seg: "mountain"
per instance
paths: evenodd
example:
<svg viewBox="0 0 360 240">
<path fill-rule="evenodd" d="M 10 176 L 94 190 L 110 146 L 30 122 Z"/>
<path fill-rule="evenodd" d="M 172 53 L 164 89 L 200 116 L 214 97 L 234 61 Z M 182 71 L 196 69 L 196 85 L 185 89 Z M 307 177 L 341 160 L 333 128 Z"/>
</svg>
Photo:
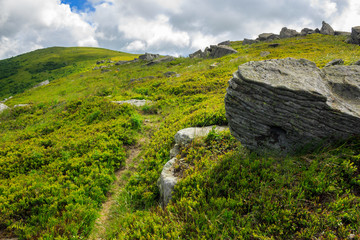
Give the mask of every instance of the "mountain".
<svg viewBox="0 0 360 240">
<path fill-rule="evenodd" d="M 52 81 L 53 80 L 76 73 L 87 71 L 90 69 L 96 59 L 109 59 L 114 57 L 133 58 L 135 55 L 97 48 L 75 47 L 68 48 L 60 47 L 53 47 L 39 50 L 4 60 L 0 60 L 0 100 L 16 94 L 21 93 L 37 84 L 46 80 Z"/>
<path fill-rule="evenodd" d="M 360 46 L 345 43 L 346 36 L 311 35 L 243 45 L 241 40 L 229 43 L 238 53 L 214 59 L 190 58 L 178 58 L 168 61 L 133 60 L 139 56 L 109 50 L 88 48 L 52 48 L 37 51 L 1 61 L 1 91 L 2 98 L 14 96 L 4 103 L 11 108 L 0 112 L 0 238 L 18 237 L 22 239 L 259 239 L 335 239 L 354 238 L 360 235 L 359 200 L 360 138 L 355 137 L 337 144 L 323 146 L 315 151 L 303 151 L 291 156 L 266 156 L 249 152 L 227 131 L 219 133 L 213 131 L 207 136 L 182 149 L 179 155 L 185 167 L 176 166 L 182 179 L 175 187 L 173 197 L 165 211 L 159 205 L 159 190 L 156 183 L 164 164 L 169 161 L 175 133 L 184 128 L 217 125 L 226 125 L 224 98 L 229 79 L 241 64 L 251 61 L 290 57 L 308 59 L 321 68 L 333 59 L 342 58 L 347 66 L 360 59 Z M 120 105 L 115 102 L 130 99 L 141 99 L 149 101 L 145 106 Z M 35 88 L 31 87 L 47 79 L 51 80 L 48 85 Z"/>
</svg>

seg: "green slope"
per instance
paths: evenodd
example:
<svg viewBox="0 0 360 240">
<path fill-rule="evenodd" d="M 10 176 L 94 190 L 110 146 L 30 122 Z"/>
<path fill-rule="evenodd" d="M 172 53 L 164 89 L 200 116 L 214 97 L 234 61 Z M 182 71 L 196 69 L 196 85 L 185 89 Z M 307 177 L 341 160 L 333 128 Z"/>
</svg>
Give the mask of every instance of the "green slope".
<svg viewBox="0 0 360 240">
<path fill-rule="evenodd" d="M 83 239 L 88 237 L 94 228 L 94 222 L 114 178 L 114 171 L 124 165 L 127 149 L 146 135 L 151 140 L 144 148 L 136 170 L 129 170 L 125 176 L 126 188 L 120 193 L 105 227 L 104 239 L 312 239 L 341 239 L 353 234 L 360 235 L 359 195 L 360 140 L 355 138 L 339 145 L 327 146 L 312 153 L 303 153 L 293 157 L 269 157 L 250 154 L 227 132 L 223 134 L 212 133 L 206 138 L 183 150 L 182 155 L 190 168 L 184 172 L 184 178 L 175 189 L 173 200 L 165 212 L 158 207 L 159 191 L 155 183 L 163 166 L 169 159 L 169 151 L 173 144 L 173 136 L 179 129 L 195 126 L 226 125 L 224 98 L 228 81 L 239 65 L 245 62 L 284 57 L 305 58 L 314 61 L 320 68 L 335 58 L 343 58 L 347 65 L 360 59 L 360 46 L 345 44 L 345 38 L 314 34 L 309 36 L 275 41 L 281 45 L 273 49 L 265 43 L 244 46 L 239 42 L 232 42 L 232 46 L 240 53 L 221 58 L 204 60 L 183 58 L 149 67 L 140 62 L 127 65 L 108 67 L 109 71 L 93 70 L 97 58 L 87 62 L 85 67 L 66 76 L 52 72 L 48 73 L 55 78 L 49 85 L 17 94 L 5 104 L 10 106 L 27 103 L 31 106 L 5 111 L 0 116 L 0 234 L 29 239 Z M 111 101 L 132 98 L 152 100 L 155 104 L 139 108 L 114 105 Z M 171 70 L 181 75 L 168 78 L 163 74 Z M 78 59 L 78 55 L 68 52 L 69 58 Z M 265 57 L 260 55 L 264 50 L 271 53 Z M 32 66 L 31 59 L 21 64 Z M 144 125 L 145 119 L 152 123 Z"/>
<path fill-rule="evenodd" d="M 97 48 L 75 47 L 68 48 L 60 47 L 52 47 L 50 48 L 38 50 L 11 58 L 0 61 L 0 99 L 3 99 L 21 92 L 32 87 L 41 82 L 47 80 L 51 81 L 60 77 L 68 76 L 72 74 L 89 70 L 94 64 L 94 60 L 104 59 L 108 59 L 121 56 L 130 59 L 134 58 L 137 55 L 133 55 L 110 50 Z"/>
</svg>

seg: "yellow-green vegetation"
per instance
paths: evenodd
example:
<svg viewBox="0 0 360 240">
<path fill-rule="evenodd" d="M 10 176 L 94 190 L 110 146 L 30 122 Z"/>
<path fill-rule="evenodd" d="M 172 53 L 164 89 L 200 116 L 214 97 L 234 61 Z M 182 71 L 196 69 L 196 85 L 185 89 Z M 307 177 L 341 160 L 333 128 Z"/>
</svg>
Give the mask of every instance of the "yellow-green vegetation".
<svg viewBox="0 0 360 240">
<path fill-rule="evenodd" d="M 0 181 L 0 237 L 2 232 L 18 236 L 23 239 L 84 239 L 89 236 L 101 205 L 114 178 L 114 170 L 122 167 L 126 156 L 126 147 L 134 144 L 144 132 L 143 119 L 161 119 L 161 123 L 154 127 L 149 144 L 145 148 L 137 169 L 126 179 L 127 183 L 112 209 L 110 221 L 106 226 L 105 239 L 313 239 L 340 239 L 360 234 L 359 193 L 360 139 L 356 138 L 331 146 L 326 146 L 311 153 L 305 151 L 293 157 L 259 156 L 248 152 L 227 132 L 221 133 L 211 132 L 205 139 L 198 139 L 190 146 L 182 150 L 181 155 L 190 167 L 183 174 L 183 179 L 176 185 L 173 198 L 165 211 L 158 206 L 159 192 L 156 183 L 163 166 L 169 159 L 169 151 L 174 143 L 173 137 L 178 130 L 188 127 L 215 125 L 226 125 L 224 98 L 228 81 L 239 65 L 248 61 L 290 57 L 309 59 L 321 67 L 335 58 L 342 58 L 347 65 L 360 59 L 360 46 L 346 44 L 342 36 L 327 36 L 316 34 L 305 37 L 277 40 L 280 46 L 276 48 L 269 47 L 269 42 L 243 46 L 241 42 L 232 42 L 232 46 L 240 53 L 216 59 L 197 59 L 179 58 L 171 62 L 148 66 L 142 61 L 126 65 L 108 67 L 110 71 L 92 70 L 97 60 L 102 60 L 104 56 L 90 60 L 82 71 L 77 70 L 68 75 L 56 75 L 49 85 L 18 94 L 5 103 L 10 106 L 22 103 L 30 103 L 30 107 L 8 110 L 0 114 Z M 110 102 L 132 98 L 152 100 L 154 104 L 143 107 L 119 106 Z M 168 78 L 163 73 L 173 71 L 181 75 Z M 127 57 L 119 53 L 110 56 L 117 60 Z M 262 51 L 270 51 L 267 57 L 259 56 Z M 48 62 L 46 53 L 43 60 L 37 59 L 38 63 Z"/>
<path fill-rule="evenodd" d="M 115 61 L 120 60 L 131 60 L 138 55 L 128 54 L 110 50 L 97 48 L 77 47 L 66 48 L 62 47 L 54 47 L 50 48 L 38 50 L 11 58 L 3 60 L 0 60 L 0 100 L 22 92 L 32 87 L 41 82 L 47 80 L 51 81 L 55 79 L 90 70 L 95 64 L 95 59 L 103 59 Z"/>
</svg>

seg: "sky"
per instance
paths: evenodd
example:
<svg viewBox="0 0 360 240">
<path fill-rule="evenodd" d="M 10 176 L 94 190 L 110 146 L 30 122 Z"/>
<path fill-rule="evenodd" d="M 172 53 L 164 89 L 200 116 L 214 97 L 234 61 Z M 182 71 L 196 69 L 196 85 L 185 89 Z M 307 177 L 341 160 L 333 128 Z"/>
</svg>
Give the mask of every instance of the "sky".
<svg viewBox="0 0 360 240">
<path fill-rule="evenodd" d="M 279 33 L 282 27 L 287 27 L 299 31 L 303 28 L 321 28 L 321 22 L 325 19 L 335 30 L 351 32 L 351 27 L 360 25 L 360 0 L 221 0 L 82 0 L 0 0 L 0 60 L 38 49 L 55 46 L 81 46 L 98 47 L 133 53 L 142 53 L 146 52 L 177 56 L 185 56 L 199 49 L 203 49 L 207 46 L 227 40 L 241 40 L 245 38 L 255 38 L 261 33 L 266 32 Z"/>
</svg>

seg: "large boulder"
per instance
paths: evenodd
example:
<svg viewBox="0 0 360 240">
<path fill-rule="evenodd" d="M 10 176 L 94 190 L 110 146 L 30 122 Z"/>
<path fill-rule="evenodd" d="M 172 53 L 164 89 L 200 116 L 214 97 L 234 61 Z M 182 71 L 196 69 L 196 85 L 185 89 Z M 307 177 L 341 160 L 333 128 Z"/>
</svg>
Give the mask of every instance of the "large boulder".
<svg viewBox="0 0 360 240">
<path fill-rule="evenodd" d="M 231 132 L 242 144 L 250 149 L 261 152 L 265 151 L 285 153 L 291 153 L 306 146 L 311 147 L 324 141 L 334 141 L 347 138 L 351 136 L 360 134 L 360 66 L 355 65 L 349 66 L 336 65 L 327 67 L 321 70 L 314 63 L 304 59 L 299 60 L 288 58 L 286 59 L 272 60 L 256 62 L 249 62 L 241 65 L 230 81 L 225 100 L 225 106 Z"/>
<path fill-rule="evenodd" d="M 320 33 L 326 35 L 335 35 L 335 31 L 333 29 L 329 24 L 324 21 L 322 23 L 322 28 L 320 29 Z"/>
<path fill-rule="evenodd" d="M 359 46 L 360 42 L 360 26 L 355 26 L 357 27 L 353 27 L 352 29 L 350 42 L 354 44 L 358 44 Z"/>
<path fill-rule="evenodd" d="M 280 38 L 288 38 L 295 37 L 300 35 L 301 34 L 296 31 L 296 30 L 285 28 L 287 27 L 283 27 L 280 33 Z"/>
<path fill-rule="evenodd" d="M 245 38 L 242 43 L 242 45 L 250 45 L 256 43 L 260 42 L 257 40 L 250 39 Z"/>
<path fill-rule="evenodd" d="M 158 58 L 157 58 L 153 60 L 146 64 L 148 66 L 156 65 L 157 64 L 166 62 L 170 62 L 174 60 L 175 60 L 175 58 L 171 56 L 164 56 L 166 57 Z"/>
<path fill-rule="evenodd" d="M 301 30 L 300 34 L 304 36 L 307 35 L 315 33 L 315 30 L 309 28 L 305 28 Z"/>
</svg>

